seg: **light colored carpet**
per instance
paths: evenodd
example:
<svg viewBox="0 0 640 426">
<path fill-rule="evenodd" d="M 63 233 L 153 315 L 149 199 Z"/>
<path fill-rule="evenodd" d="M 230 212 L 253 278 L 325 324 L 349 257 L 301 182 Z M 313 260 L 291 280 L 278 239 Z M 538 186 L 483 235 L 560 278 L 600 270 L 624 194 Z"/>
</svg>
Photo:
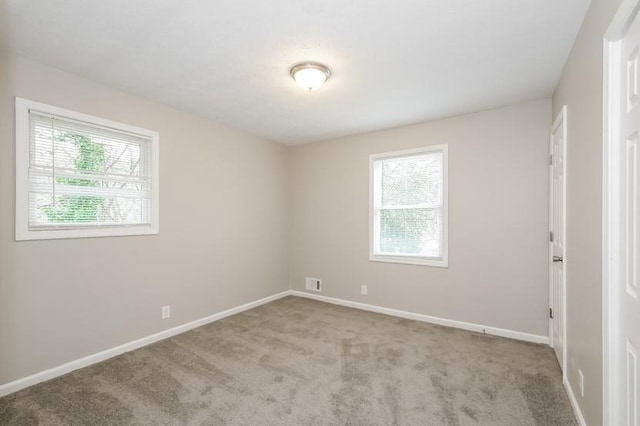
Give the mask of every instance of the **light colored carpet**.
<svg viewBox="0 0 640 426">
<path fill-rule="evenodd" d="M 561 374 L 550 347 L 479 334 L 371 313 L 295 297 L 282 299 L 24 390 L 0 399 L 0 424 L 5 425 L 363 425 L 524 425 L 577 425 L 561 383 Z"/>
</svg>

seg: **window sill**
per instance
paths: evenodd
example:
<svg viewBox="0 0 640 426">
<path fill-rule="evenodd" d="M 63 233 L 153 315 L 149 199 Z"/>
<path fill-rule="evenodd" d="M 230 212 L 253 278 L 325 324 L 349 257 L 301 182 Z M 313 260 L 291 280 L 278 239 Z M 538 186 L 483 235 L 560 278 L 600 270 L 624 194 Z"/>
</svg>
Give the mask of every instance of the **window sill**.
<svg viewBox="0 0 640 426">
<path fill-rule="evenodd" d="M 369 260 L 373 262 L 393 263 L 400 264 L 406 264 L 422 266 L 438 267 L 443 268 L 448 268 L 448 259 L 443 259 L 416 257 L 394 256 L 388 255 L 370 255 Z"/>
<path fill-rule="evenodd" d="M 94 238 L 99 237 L 135 236 L 140 235 L 157 235 L 159 231 L 157 226 L 134 226 L 124 227 L 111 227 L 84 229 L 54 229 L 32 230 L 19 230 L 16 234 L 16 241 L 35 240 L 66 239 Z"/>
</svg>

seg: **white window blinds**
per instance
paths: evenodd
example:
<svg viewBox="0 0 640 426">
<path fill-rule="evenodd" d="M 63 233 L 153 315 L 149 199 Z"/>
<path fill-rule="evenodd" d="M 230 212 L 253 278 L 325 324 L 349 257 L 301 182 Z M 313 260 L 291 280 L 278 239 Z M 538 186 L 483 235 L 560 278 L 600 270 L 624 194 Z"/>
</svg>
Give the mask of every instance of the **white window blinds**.
<svg viewBox="0 0 640 426">
<path fill-rule="evenodd" d="M 387 256 L 442 261 L 445 257 L 445 152 L 445 148 L 431 148 L 408 152 L 400 152 L 376 155 L 372 157 L 372 256 L 382 257 Z"/>
<path fill-rule="evenodd" d="M 29 109 L 28 220 L 28 230 L 60 228 L 80 228 L 141 225 L 151 224 L 152 190 L 151 137 L 130 133 Z"/>
</svg>

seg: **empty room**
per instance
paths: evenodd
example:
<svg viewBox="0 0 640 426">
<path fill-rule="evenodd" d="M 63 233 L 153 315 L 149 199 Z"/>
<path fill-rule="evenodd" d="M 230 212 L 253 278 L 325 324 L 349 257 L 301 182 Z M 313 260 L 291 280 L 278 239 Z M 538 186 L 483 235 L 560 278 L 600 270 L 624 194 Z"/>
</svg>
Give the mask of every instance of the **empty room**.
<svg viewBox="0 0 640 426">
<path fill-rule="evenodd" d="M 640 426 L 640 170 L 640 0 L 327 1 L 1 0 L 0 5 L 0 425 L 371 425 Z"/>
</svg>

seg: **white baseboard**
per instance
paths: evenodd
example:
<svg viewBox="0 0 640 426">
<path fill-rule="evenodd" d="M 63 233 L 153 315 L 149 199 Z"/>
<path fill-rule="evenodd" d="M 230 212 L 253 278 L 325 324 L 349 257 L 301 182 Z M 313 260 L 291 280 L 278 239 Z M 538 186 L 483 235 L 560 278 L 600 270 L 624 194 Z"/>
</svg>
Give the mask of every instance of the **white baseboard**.
<svg viewBox="0 0 640 426">
<path fill-rule="evenodd" d="M 549 337 L 510 330 L 477 324 L 442 318 L 399 310 L 373 305 L 356 302 L 308 293 L 296 290 L 291 290 L 290 294 L 296 296 L 307 298 L 362 310 L 385 314 L 398 317 L 467 330 L 482 333 L 536 343 L 549 344 Z"/>
<path fill-rule="evenodd" d="M 37 373 L 2 385 L 0 385 L 0 397 L 16 392 L 20 390 L 38 383 L 43 382 L 68 373 L 77 369 L 85 367 L 108 359 L 116 356 L 145 346 L 185 332 L 193 329 L 273 301 L 289 295 L 291 291 L 286 291 L 205 317 L 182 325 L 169 329 L 102 351 Z"/>
<path fill-rule="evenodd" d="M 580 426 L 586 426 L 587 424 L 585 420 L 572 388 L 572 387 L 568 380 L 564 380 L 564 386 L 572 407 L 577 419 Z"/>
<path fill-rule="evenodd" d="M 467 330 L 536 343 L 549 343 L 548 336 L 536 335 L 498 328 L 409 312 L 356 302 L 313 294 L 295 290 L 288 290 L 271 296 L 233 308 L 169 329 L 72 361 L 5 384 L 0 385 L 0 397 L 13 393 L 30 386 L 61 376 L 77 369 L 85 367 L 179 334 L 284 297 L 290 295 L 312 299 L 348 307 L 409 319 Z M 574 397 L 572 401 L 576 413 L 580 413 Z"/>
</svg>

